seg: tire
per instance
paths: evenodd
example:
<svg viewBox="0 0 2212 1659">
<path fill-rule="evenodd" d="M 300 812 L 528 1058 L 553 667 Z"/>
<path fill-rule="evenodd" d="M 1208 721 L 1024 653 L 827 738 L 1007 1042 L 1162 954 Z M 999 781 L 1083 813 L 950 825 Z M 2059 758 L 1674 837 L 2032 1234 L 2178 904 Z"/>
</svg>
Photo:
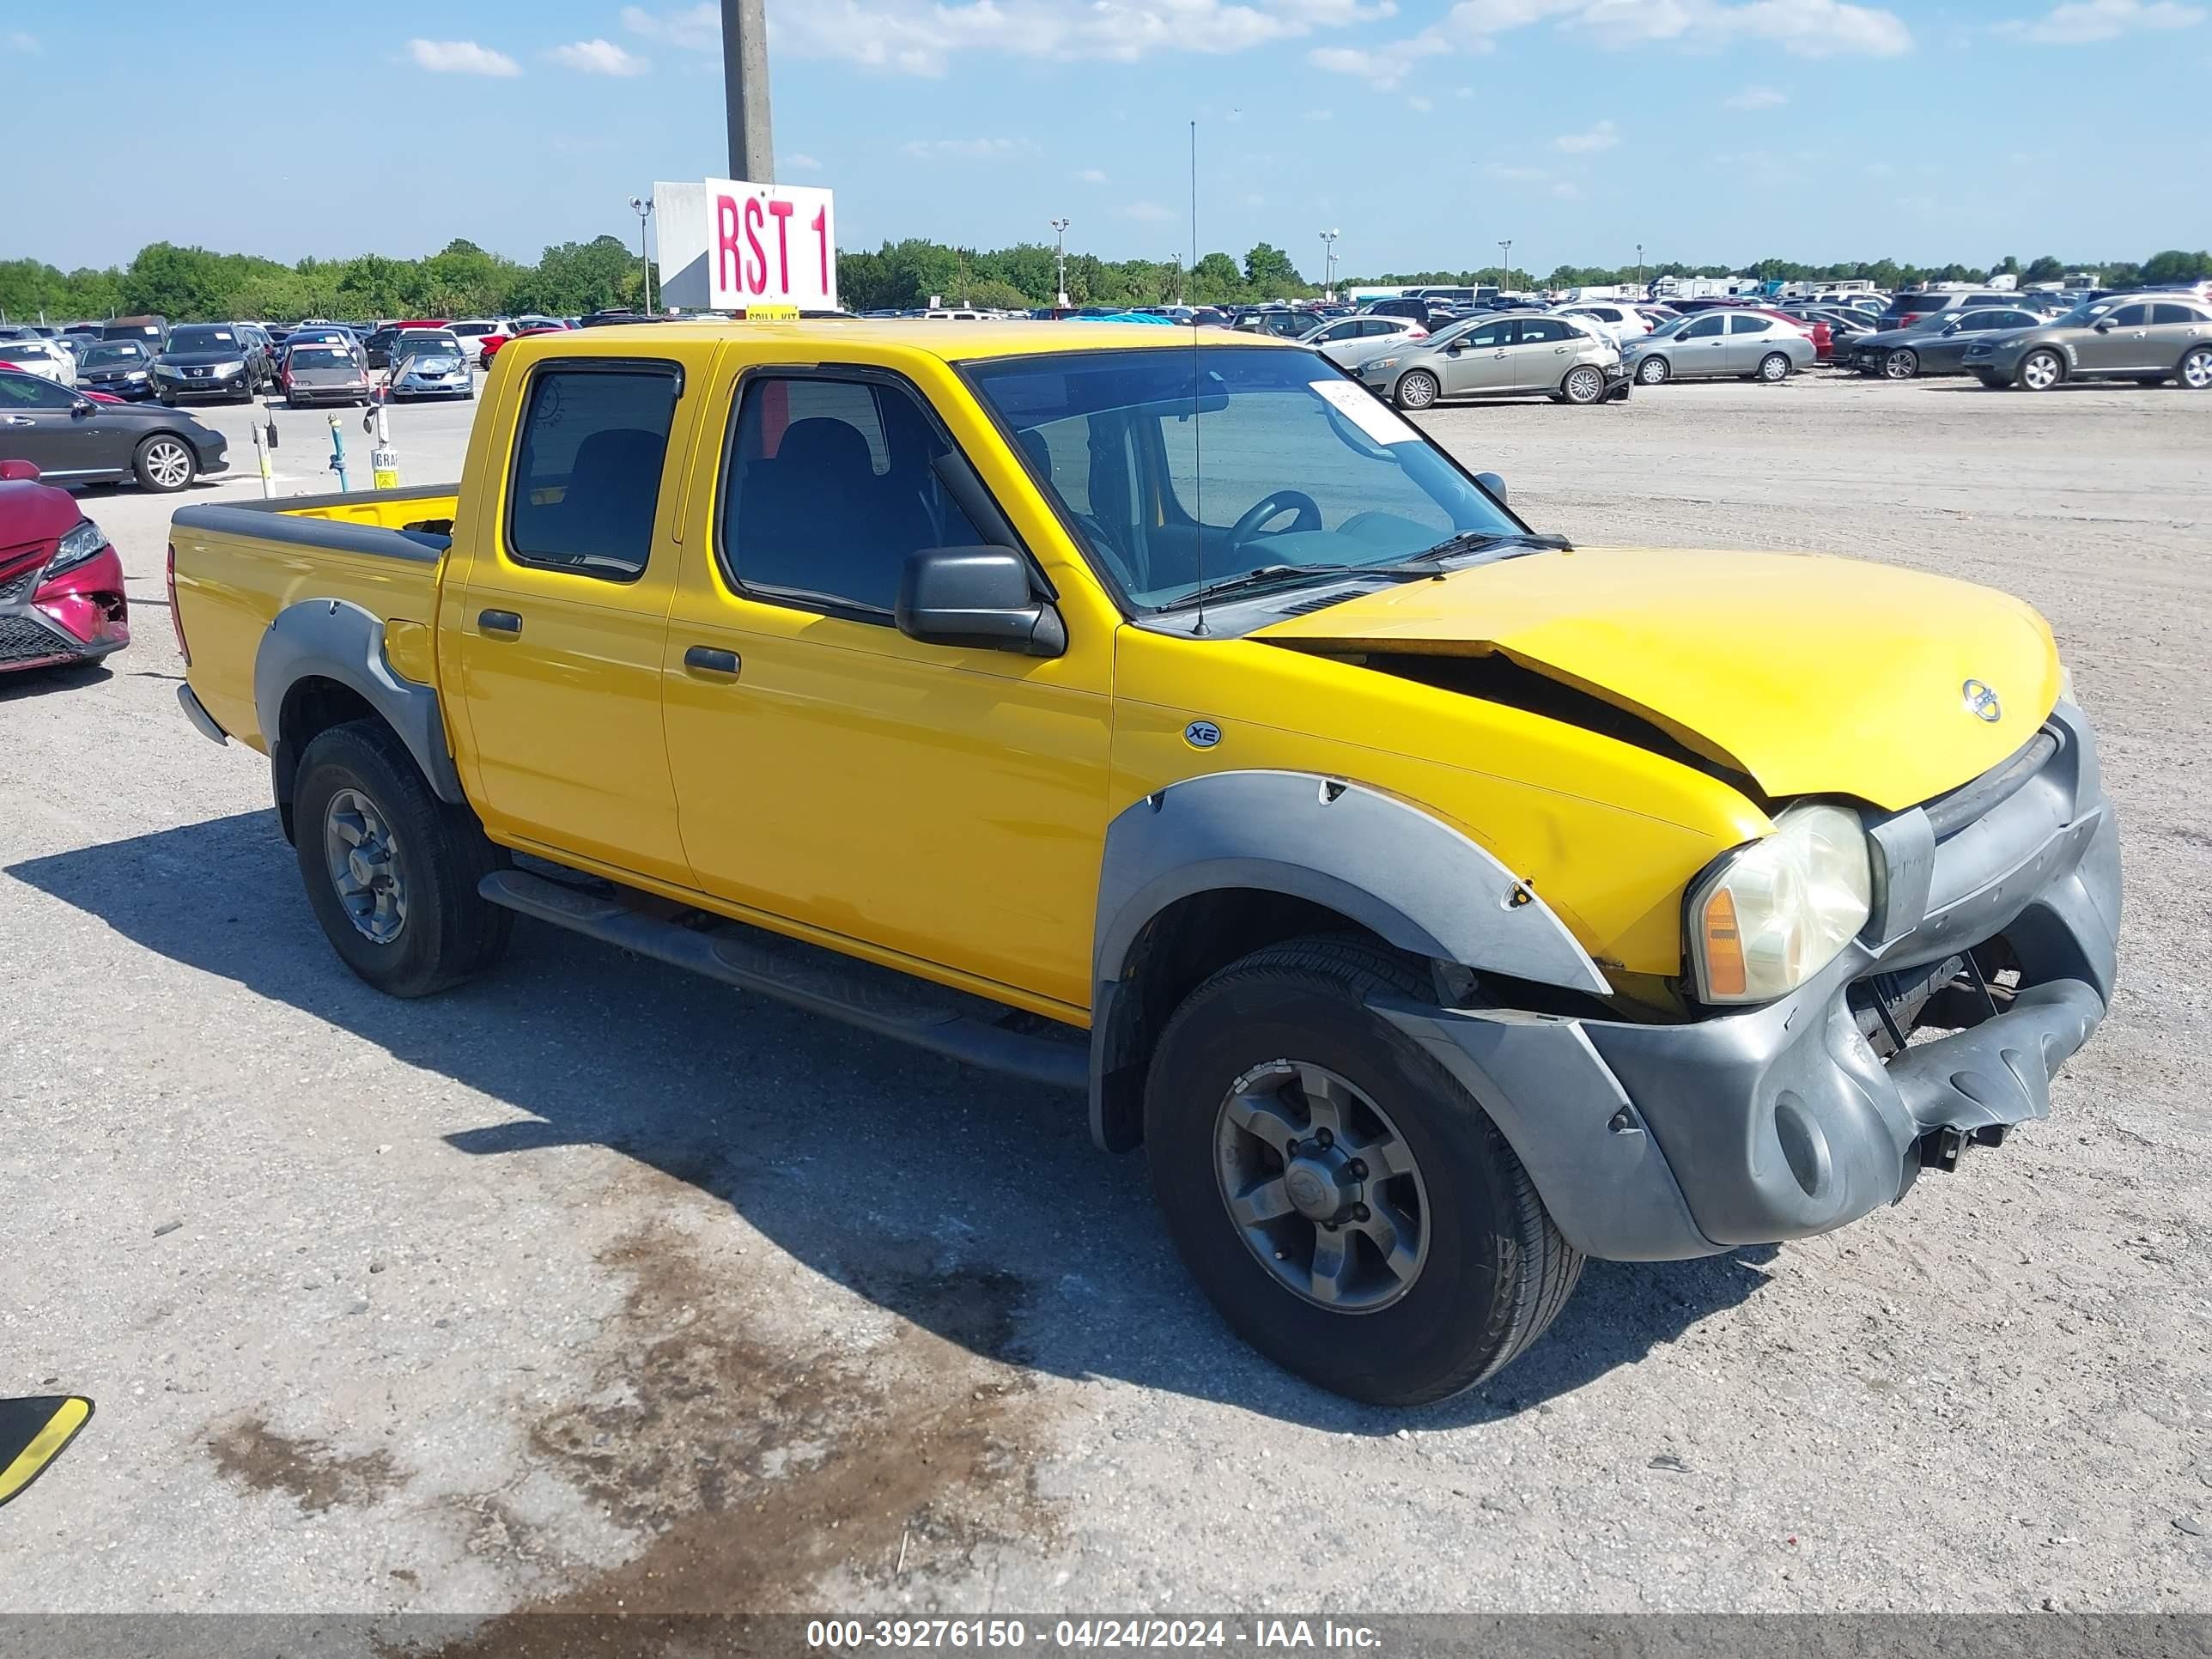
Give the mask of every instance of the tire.
<svg viewBox="0 0 2212 1659">
<path fill-rule="evenodd" d="M 2038 349 L 2028 353 L 2021 361 L 2016 371 L 2017 384 L 2024 389 L 2037 392 L 2047 391 L 2063 382 L 2065 377 L 2063 361 L 2057 352 L 2045 349 Z"/>
<path fill-rule="evenodd" d="M 1652 356 L 1643 359 L 1638 366 L 1636 379 L 1638 383 L 1647 386 L 1656 386 L 1663 384 L 1670 378 L 1671 369 L 1668 360 L 1662 356 Z"/>
<path fill-rule="evenodd" d="M 2011 390 L 2012 382 L 2002 376 L 1984 372 L 1978 372 L 1977 377 L 1984 387 L 1993 390 Z"/>
<path fill-rule="evenodd" d="M 198 474 L 198 461 L 189 444 L 172 433 L 156 432 L 141 441 L 133 455 L 132 470 L 142 489 L 155 493 L 173 493 L 188 488 Z"/>
<path fill-rule="evenodd" d="M 1367 1006 L 1376 994 L 1425 995 L 1426 984 L 1397 959 L 1358 941 L 1314 938 L 1263 949 L 1221 970 L 1194 992 L 1170 1020 L 1150 1065 L 1145 1105 L 1147 1158 L 1156 1197 L 1188 1268 L 1231 1327 L 1268 1358 L 1322 1388 L 1373 1405 L 1410 1406 L 1441 1400 L 1491 1377 L 1541 1336 L 1578 1281 L 1583 1259 L 1554 1227 L 1525 1170 L 1480 1104 L 1425 1051 Z M 1291 1208 L 1262 1223 L 1268 1243 L 1231 1213 L 1224 1182 L 1248 1179 L 1277 1188 L 1283 1204 L 1291 1184 L 1267 1170 L 1268 1146 L 1239 1128 L 1229 1102 L 1259 1097 L 1273 1079 L 1306 1140 L 1299 1162 L 1310 1201 L 1340 1200 L 1345 1191 L 1312 1182 L 1313 1162 L 1391 1144 L 1410 1170 L 1348 1189 L 1408 1226 L 1420 1249 L 1409 1273 L 1386 1267 L 1363 1204 L 1341 1224 L 1311 1220 Z M 1291 1280 L 1316 1285 L 1309 1258 L 1332 1229 L 1357 1277 L 1337 1293 L 1368 1300 L 1358 1310 L 1325 1305 Z M 1340 1114 L 1345 1142 L 1325 1152 L 1304 1077 L 1360 1105 Z M 1250 1121 L 1279 1127 L 1283 1118 L 1256 1113 Z"/>
<path fill-rule="evenodd" d="M 2199 345 L 2188 351 L 2177 366 L 2175 378 L 2179 385 L 2185 389 L 2198 391 L 2212 390 L 2212 346 Z"/>
<path fill-rule="evenodd" d="M 1881 367 L 1882 374 L 1886 379 L 1899 380 L 1915 378 L 1919 374 L 1920 361 L 1917 352 L 1909 348 L 1896 348 L 1885 354 Z"/>
<path fill-rule="evenodd" d="M 1786 380 L 1794 370 L 1790 356 L 1782 352 L 1771 352 L 1760 360 L 1753 377 L 1762 384 L 1778 384 Z"/>
<path fill-rule="evenodd" d="M 295 849 L 311 906 L 338 957 L 363 981 L 393 997 L 415 998 L 448 989 L 483 971 L 501 956 L 511 934 L 513 914 L 479 897 L 481 878 L 508 862 L 467 809 L 439 800 L 398 735 L 378 720 L 360 720 L 329 728 L 310 742 L 301 757 L 294 793 Z M 330 848 L 351 842 L 357 852 L 374 843 L 383 855 L 362 863 L 393 885 L 381 894 L 355 893 L 353 902 L 368 913 L 359 921 L 340 889 Z"/>
<path fill-rule="evenodd" d="M 1401 377 L 1395 390 L 1394 399 L 1400 409 L 1413 410 L 1425 410 L 1436 403 L 1440 392 L 1439 384 L 1434 375 L 1425 370 L 1410 370 Z"/>
<path fill-rule="evenodd" d="M 1580 406 L 1598 404 L 1605 396 L 1605 381 L 1603 374 L 1595 368 L 1583 365 L 1569 370 L 1560 384 L 1560 396 L 1565 403 Z"/>
</svg>

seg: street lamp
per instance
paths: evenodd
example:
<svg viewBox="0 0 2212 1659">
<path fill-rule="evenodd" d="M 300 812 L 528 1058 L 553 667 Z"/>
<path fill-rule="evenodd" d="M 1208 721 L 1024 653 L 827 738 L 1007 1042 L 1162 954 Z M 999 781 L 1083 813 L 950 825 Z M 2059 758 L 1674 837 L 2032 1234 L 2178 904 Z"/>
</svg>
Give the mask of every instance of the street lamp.
<svg viewBox="0 0 2212 1659">
<path fill-rule="evenodd" d="M 1637 287 L 1640 295 L 1644 290 L 1643 265 L 1644 246 L 1639 241 L 1636 246 L 1637 261 Z"/>
<path fill-rule="evenodd" d="M 1064 241 L 1065 233 L 1071 222 L 1068 218 L 1060 217 L 1048 222 L 1055 232 L 1055 252 L 1056 276 L 1055 304 L 1061 308 L 1066 307 L 1069 302 L 1066 289 Z"/>
<path fill-rule="evenodd" d="M 649 313 L 653 312 L 653 282 L 647 241 L 647 222 L 653 209 L 653 201 L 649 196 L 642 198 L 634 196 L 629 199 L 629 206 L 641 219 L 641 260 L 644 283 L 645 311 Z"/>
<path fill-rule="evenodd" d="M 1502 290 L 1510 280 L 1511 239 L 1504 239 L 1498 243 L 1501 252 L 1500 287 Z"/>
<path fill-rule="evenodd" d="M 1342 233 L 1338 229 L 1326 229 L 1318 233 L 1325 246 L 1324 298 L 1334 301 L 1334 271 L 1335 262 L 1334 246 Z"/>
</svg>

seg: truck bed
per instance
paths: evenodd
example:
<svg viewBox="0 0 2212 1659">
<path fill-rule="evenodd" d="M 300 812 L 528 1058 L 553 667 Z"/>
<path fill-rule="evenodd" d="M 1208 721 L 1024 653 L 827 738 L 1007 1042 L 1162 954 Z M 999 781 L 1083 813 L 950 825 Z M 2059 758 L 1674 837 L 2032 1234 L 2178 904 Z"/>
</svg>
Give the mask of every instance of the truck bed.
<svg viewBox="0 0 2212 1659">
<path fill-rule="evenodd" d="M 174 605 L 191 657 L 187 682 L 206 712 L 230 735 L 265 753 L 269 744 L 256 714 L 253 675 L 262 636 L 281 610 L 305 598 L 336 599 L 357 605 L 386 622 L 420 624 L 427 635 L 458 498 L 457 485 L 443 485 L 184 507 L 172 517 L 171 541 Z"/>
</svg>

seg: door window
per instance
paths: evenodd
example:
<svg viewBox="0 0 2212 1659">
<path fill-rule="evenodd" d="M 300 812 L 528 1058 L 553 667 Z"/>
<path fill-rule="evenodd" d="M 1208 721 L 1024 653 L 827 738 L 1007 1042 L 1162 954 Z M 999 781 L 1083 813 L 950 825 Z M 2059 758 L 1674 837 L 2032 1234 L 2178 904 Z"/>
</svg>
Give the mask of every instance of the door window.
<svg viewBox="0 0 2212 1659">
<path fill-rule="evenodd" d="M 1464 345 L 1471 349 L 1494 349 L 1504 346 L 1511 341 L 1514 321 L 1510 319 L 1502 319 L 1479 325 L 1458 337 Z"/>
<path fill-rule="evenodd" d="M 1740 335 L 1750 335 L 1763 334 L 1771 331 L 1773 326 L 1772 319 L 1759 316 L 1738 314 L 1729 319 L 1730 333 Z"/>
<path fill-rule="evenodd" d="M 2146 305 L 2136 304 L 2121 307 L 2112 313 L 2110 320 L 2117 326 L 2130 328 L 2145 326 L 2149 321 L 2150 307 Z"/>
<path fill-rule="evenodd" d="M 642 574 L 648 561 L 669 434 L 680 383 L 674 364 L 625 363 L 609 368 L 562 366 L 541 368 L 533 377 L 515 457 L 509 497 L 507 550 L 517 563 L 617 581 L 632 581 Z"/>
<path fill-rule="evenodd" d="M 1519 324 L 1518 343 L 1525 344 L 1560 343 L 1569 339 L 1573 332 L 1565 323 L 1552 318 L 1522 319 Z"/>
<path fill-rule="evenodd" d="M 952 447 L 910 391 L 886 381 L 761 375 L 748 379 L 726 460 L 726 507 L 719 548 L 725 574 L 735 586 L 761 596 L 858 611 L 869 621 L 890 621 L 907 559 L 923 547 L 977 545 L 986 540 L 944 488 L 935 465 Z M 1057 479 L 1056 455 L 1031 450 L 1028 458 Z"/>
<path fill-rule="evenodd" d="M 2152 308 L 2152 322 L 2156 325 L 2185 325 L 2207 322 L 2206 316 L 2185 305 L 2160 303 Z"/>
<path fill-rule="evenodd" d="M 1710 337 L 1719 336 L 1723 331 L 1727 319 L 1720 315 L 1708 315 L 1693 320 L 1683 329 L 1679 337 L 1686 339 Z"/>
<path fill-rule="evenodd" d="M 25 410 L 68 410 L 77 401 L 74 394 L 44 378 L 26 374 L 0 374 L 0 409 Z"/>
</svg>

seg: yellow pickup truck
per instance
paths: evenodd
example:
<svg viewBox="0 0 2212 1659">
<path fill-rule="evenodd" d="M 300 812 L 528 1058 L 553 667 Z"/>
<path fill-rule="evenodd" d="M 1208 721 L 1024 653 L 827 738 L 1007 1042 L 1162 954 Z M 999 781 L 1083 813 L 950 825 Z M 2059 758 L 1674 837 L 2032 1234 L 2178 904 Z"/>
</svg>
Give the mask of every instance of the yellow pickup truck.
<svg viewBox="0 0 2212 1659">
<path fill-rule="evenodd" d="M 1085 1091 L 1100 1146 L 1144 1149 L 1167 1226 L 1226 1322 L 1274 1360 L 1329 1389 L 1375 1402 L 1433 1401 L 1490 1376 L 1537 1340 L 1589 1257 L 1678 1259 L 1832 1230 L 2049 1111 L 2050 1078 L 2100 1023 L 2113 988 L 2120 896 L 2115 818 L 2046 623 L 2025 604 L 1959 581 L 1826 557 L 1579 546 L 1531 531 L 1505 495 L 1309 349 L 1245 336 L 1098 325 L 808 322 L 623 326 L 517 339 L 496 358 L 457 488 L 184 508 L 169 560 L 191 723 L 264 753 L 311 905 L 346 965 L 395 996 L 435 993 L 490 966 L 520 914 L 981 1066 Z"/>
</svg>

